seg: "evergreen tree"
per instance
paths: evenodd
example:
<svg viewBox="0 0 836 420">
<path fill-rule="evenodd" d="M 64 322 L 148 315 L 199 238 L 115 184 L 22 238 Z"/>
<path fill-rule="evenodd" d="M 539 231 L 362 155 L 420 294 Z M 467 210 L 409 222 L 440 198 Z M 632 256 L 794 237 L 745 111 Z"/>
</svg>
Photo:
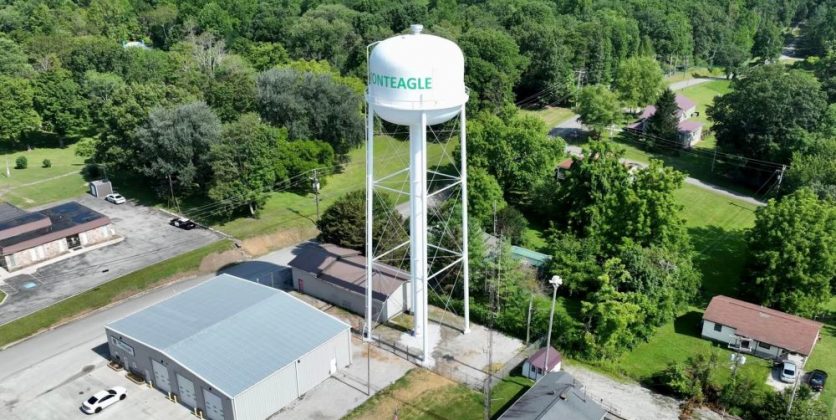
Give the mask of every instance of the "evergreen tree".
<svg viewBox="0 0 836 420">
<path fill-rule="evenodd" d="M 676 103 L 676 95 L 669 89 L 665 89 L 659 97 L 655 104 L 656 110 L 654 114 L 647 120 L 646 131 L 650 144 L 657 142 L 675 141 L 678 135 L 679 109 Z"/>
</svg>

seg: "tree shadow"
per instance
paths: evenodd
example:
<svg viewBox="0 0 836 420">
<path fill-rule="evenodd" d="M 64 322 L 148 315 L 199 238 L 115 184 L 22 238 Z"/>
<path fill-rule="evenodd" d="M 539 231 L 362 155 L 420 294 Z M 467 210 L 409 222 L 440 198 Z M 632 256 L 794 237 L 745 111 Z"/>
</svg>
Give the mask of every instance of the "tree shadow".
<svg viewBox="0 0 836 420">
<path fill-rule="evenodd" d="M 695 250 L 694 259 L 695 267 L 702 273 L 701 302 L 703 306 L 715 295 L 721 294 L 733 297 L 739 295 L 739 287 L 746 256 L 745 231 L 741 229 L 730 230 L 714 225 L 688 228 L 688 232 Z"/>
<path fill-rule="evenodd" d="M 674 331 L 678 334 L 690 336 L 698 338 L 701 337 L 701 332 L 702 312 L 696 311 L 691 311 L 675 319 L 674 324 Z"/>
</svg>

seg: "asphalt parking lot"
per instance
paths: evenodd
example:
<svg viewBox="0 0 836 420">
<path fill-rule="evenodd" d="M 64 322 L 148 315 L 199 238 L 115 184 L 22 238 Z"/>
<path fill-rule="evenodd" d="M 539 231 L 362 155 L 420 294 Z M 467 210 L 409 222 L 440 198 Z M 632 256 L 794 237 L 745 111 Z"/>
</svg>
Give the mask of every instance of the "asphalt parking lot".
<svg viewBox="0 0 836 420">
<path fill-rule="evenodd" d="M 33 273 L 22 274 L 3 280 L 0 289 L 9 296 L 0 307 L 0 324 L 6 323 L 53 304 L 58 301 L 90 289 L 121 276 L 161 261 L 206 245 L 220 239 L 219 235 L 206 229 L 182 230 L 169 225 L 170 216 L 156 209 L 135 205 L 130 202 L 120 205 L 115 205 L 85 194 L 76 201 L 110 217 L 117 234 L 124 238 L 120 242 L 84 252 L 39 268 Z"/>
</svg>

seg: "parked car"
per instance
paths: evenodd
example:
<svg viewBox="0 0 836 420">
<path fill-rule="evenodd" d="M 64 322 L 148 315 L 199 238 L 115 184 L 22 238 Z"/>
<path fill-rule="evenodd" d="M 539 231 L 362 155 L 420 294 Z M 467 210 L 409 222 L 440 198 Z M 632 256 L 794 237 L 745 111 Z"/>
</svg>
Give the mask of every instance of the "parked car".
<svg viewBox="0 0 836 420">
<path fill-rule="evenodd" d="M 116 386 L 110 389 L 98 392 L 82 403 L 82 411 L 88 414 L 100 413 L 102 410 L 127 397 L 126 388 Z"/>
<path fill-rule="evenodd" d="M 819 392 L 823 390 L 828 376 L 826 372 L 817 369 L 810 373 L 809 382 L 810 387 L 815 391 L 819 391 Z"/>
<path fill-rule="evenodd" d="M 126 199 L 121 195 L 117 193 L 112 193 L 107 195 L 106 194 L 105 200 L 114 204 L 122 204 L 126 202 Z"/>
<path fill-rule="evenodd" d="M 793 362 L 785 361 L 781 366 L 781 372 L 780 377 L 781 381 L 788 383 L 794 383 L 797 377 L 798 373 L 797 367 Z"/>
<path fill-rule="evenodd" d="M 185 218 L 175 218 L 170 221 L 170 225 L 186 230 L 190 230 L 196 227 L 198 225 L 189 219 Z"/>
</svg>

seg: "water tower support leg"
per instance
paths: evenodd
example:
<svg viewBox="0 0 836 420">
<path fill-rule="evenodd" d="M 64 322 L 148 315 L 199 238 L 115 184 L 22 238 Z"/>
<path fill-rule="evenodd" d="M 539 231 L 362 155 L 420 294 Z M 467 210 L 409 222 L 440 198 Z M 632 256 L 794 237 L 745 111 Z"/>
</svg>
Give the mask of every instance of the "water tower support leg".
<svg viewBox="0 0 836 420">
<path fill-rule="evenodd" d="M 469 253 L 468 249 L 469 237 L 468 210 L 467 167 L 466 136 L 466 115 L 465 106 L 463 105 L 460 112 L 460 139 L 459 137 L 461 155 L 460 170 L 461 192 L 462 240 L 462 263 L 463 285 L 463 298 L 464 324 L 463 333 L 468 334 L 470 330 L 469 297 Z"/>
<path fill-rule="evenodd" d="M 427 263 L 426 258 L 426 170 L 424 153 L 426 138 L 426 116 L 422 114 L 420 121 L 410 127 L 410 255 L 410 274 L 413 292 L 414 336 L 420 337 L 426 334 L 425 314 L 426 310 L 425 304 Z"/>
<path fill-rule="evenodd" d="M 370 103 L 367 107 L 366 146 L 366 242 L 365 246 L 366 264 L 366 306 L 364 336 L 365 341 L 372 341 L 373 313 L 372 287 L 373 273 L 373 214 L 374 184 L 373 161 L 374 139 L 374 110 Z"/>
</svg>

